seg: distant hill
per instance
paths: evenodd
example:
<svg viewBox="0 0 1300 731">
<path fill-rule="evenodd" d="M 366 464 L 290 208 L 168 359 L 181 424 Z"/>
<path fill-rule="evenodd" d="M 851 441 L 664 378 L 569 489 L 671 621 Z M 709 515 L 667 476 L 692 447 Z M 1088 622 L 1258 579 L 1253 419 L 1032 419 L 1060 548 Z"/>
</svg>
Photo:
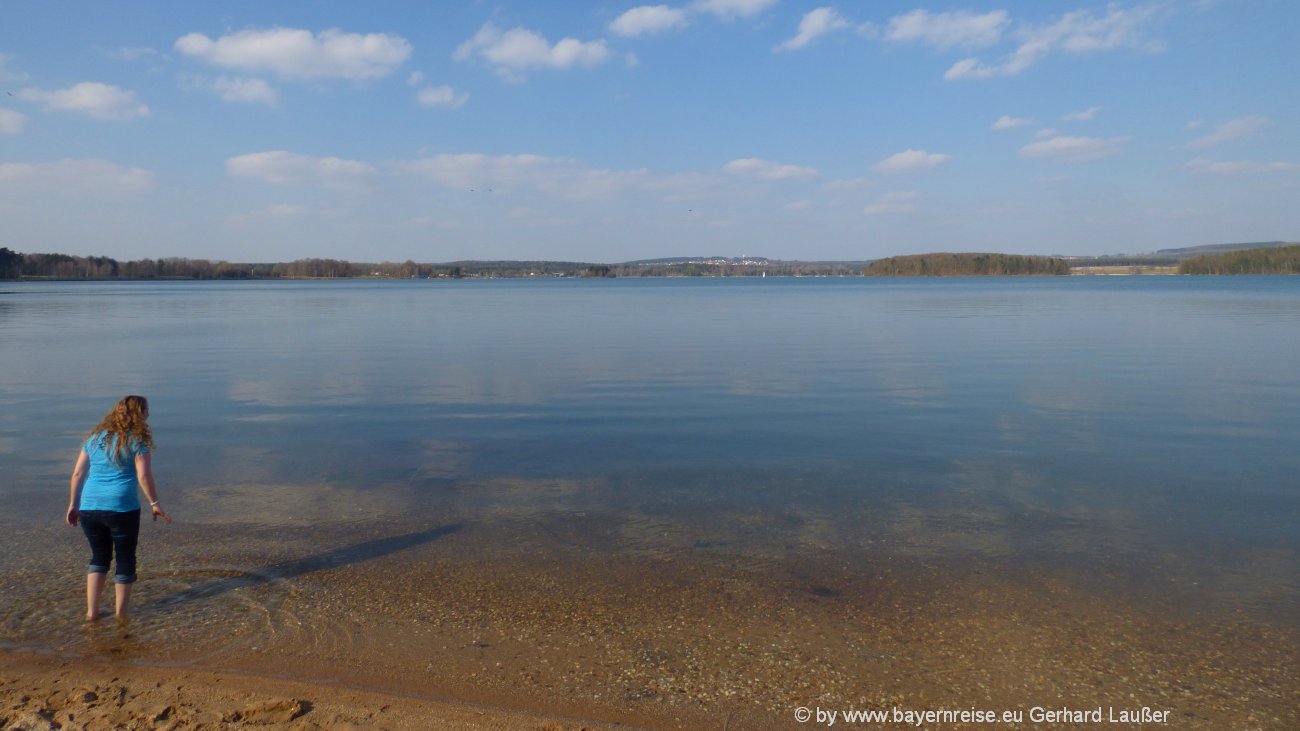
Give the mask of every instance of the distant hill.
<svg viewBox="0 0 1300 731">
<path fill-rule="evenodd" d="M 1293 245 L 1297 242 L 1273 241 L 1269 242 L 1237 243 L 1214 244 L 1177 248 L 1161 249 L 1156 251 L 1153 256 L 1157 257 L 1177 259 L 1185 259 L 1206 254 L 1211 254 L 1231 251 L 1275 248 Z"/>
<path fill-rule="evenodd" d="M 985 275 L 1065 275 L 1071 272 L 1066 260 L 1058 258 L 987 253 L 945 253 L 890 257 L 873 262 L 862 271 L 866 276 L 962 276 Z"/>
<path fill-rule="evenodd" d="M 1239 250 L 1230 250 L 1219 253 L 1202 255 L 1184 260 L 1179 267 L 1179 274 L 1231 275 L 1236 274 L 1300 274 L 1300 244 L 1287 245 Z"/>
</svg>

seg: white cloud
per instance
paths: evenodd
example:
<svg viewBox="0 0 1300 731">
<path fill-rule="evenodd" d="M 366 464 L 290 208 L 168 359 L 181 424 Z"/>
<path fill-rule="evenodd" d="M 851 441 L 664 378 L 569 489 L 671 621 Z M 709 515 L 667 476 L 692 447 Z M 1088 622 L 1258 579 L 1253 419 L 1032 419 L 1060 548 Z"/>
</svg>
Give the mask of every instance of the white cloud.
<svg viewBox="0 0 1300 731">
<path fill-rule="evenodd" d="M 884 194 L 875 201 L 864 208 L 863 212 L 868 215 L 876 215 L 912 212 L 916 210 L 916 200 L 920 197 L 914 190 L 904 192 L 893 192 Z"/>
<path fill-rule="evenodd" d="M 1038 131 L 1035 135 L 1035 139 L 1043 139 L 1058 136 L 1059 132 L 1056 128 L 1045 128 Z"/>
<path fill-rule="evenodd" d="M 611 59 L 612 54 L 604 40 L 585 42 L 570 38 L 565 38 L 552 45 L 542 36 L 521 26 L 504 32 L 492 23 L 485 23 L 474 36 L 456 49 L 453 57 L 457 60 L 464 60 L 476 55 L 493 65 L 498 73 L 509 79 L 518 80 L 523 70 L 536 67 L 558 69 L 567 69 L 575 66 L 592 67 Z"/>
<path fill-rule="evenodd" d="M 943 50 L 956 47 L 967 48 L 987 47 L 998 42 L 1008 22 L 1008 13 L 1000 10 L 979 15 L 966 11 L 931 13 L 925 10 L 918 9 L 891 18 L 885 36 L 885 40 L 897 42 L 924 42 Z"/>
<path fill-rule="evenodd" d="M 363 162 L 330 157 L 317 157 L 281 151 L 270 151 L 236 156 L 226 160 L 226 172 L 232 176 L 257 178 L 274 185 L 294 185 L 308 183 L 317 183 L 331 187 L 348 187 L 356 184 L 375 171 L 372 166 Z"/>
<path fill-rule="evenodd" d="M 816 203 L 810 200 L 799 200 L 788 203 L 783 206 L 784 209 L 793 211 L 804 210 L 815 207 Z"/>
<path fill-rule="evenodd" d="M 1268 117 L 1254 116 L 1249 116 L 1232 120 L 1216 127 L 1211 133 L 1191 142 L 1185 146 L 1189 149 L 1205 149 L 1226 142 L 1249 136 L 1272 124 Z"/>
<path fill-rule="evenodd" d="M 452 109 L 461 108 L 468 100 L 469 96 L 467 92 L 457 92 L 450 86 L 445 84 L 436 87 L 426 86 L 417 93 L 417 101 L 421 106 L 430 107 L 437 106 Z"/>
<path fill-rule="evenodd" d="M 664 5 L 634 7 L 623 13 L 609 25 L 611 32 L 626 37 L 636 37 L 643 34 L 660 32 L 674 28 L 685 27 L 689 22 L 685 10 Z"/>
<path fill-rule="evenodd" d="M 992 130 L 1006 130 L 1021 127 L 1032 123 L 1033 119 L 1021 118 L 1016 118 L 1008 116 L 1001 116 L 992 126 Z"/>
<path fill-rule="evenodd" d="M 47 109 L 77 112 L 100 120 L 121 121 L 147 116 L 150 112 L 147 106 L 136 101 L 134 92 L 112 85 L 95 82 L 82 82 L 66 89 L 50 91 L 33 88 L 22 89 L 18 94 L 19 98 L 44 104 Z"/>
<path fill-rule="evenodd" d="M 22 132 L 25 122 L 26 116 L 16 111 L 0 108 L 0 134 L 18 134 Z"/>
<path fill-rule="evenodd" d="M 1186 122 L 1185 129 L 1190 130 L 1194 130 L 1203 127 L 1205 123 L 1204 120 L 1197 119 Z"/>
<path fill-rule="evenodd" d="M 698 11 L 712 14 L 722 19 L 727 20 L 744 17 L 750 17 L 759 13 L 775 4 L 778 0 L 697 0 L 691 7 Z"/>
<path fill-rule="evenodd" d="M 810 11 L 804 15 L 799 25 L 796 35 L 773 48 L 776 52 L 800 49 L 824 35 L 848 28 L 852 25 L 831 7 L 823 7 Z"/>
<path fill-rule="evenodd" d="M 444 186 L 486 192 L 493 188 L 526 188 L 578 199 L 597 198 L 645 185 L 651 177 L 645 170 L 615 171 L 588 168 L 573 160 L 529 154 L 493 156 L 474 153 L 461 154 L 442 154 L 397 164 L 399 169 L 428 178 Z"/>
<path fill-rule="evenodd" d="M 1264 162 L 1243 160 L 1231 161 L 1217 161 L 1198 158 L 1190 161 L 1185 165 L 1186 169 L 1197 174 L 1233 175 L 1284 172 L 1300 170 L 1300 165 L 1284 162 Z"/>
<path fill-rule="evenodd" d="M 1095 118 L 1101 107 L 1097 106 L 1093 106 L 1085 110 L 1069 113 L 1062 116 L 1060 120 L 1067 121 L 1089 121 Z"/>
<path fill-rule="evenodd" d="M 274 107 L 278 102 L 278 94 L 266 81 L 259 79 L 247 79 L 241 78 L 219 77 L 211 82 L 210 88 L 224 101 L 236 103 L 258 103 Z"/>
<path fill-rule="evenodd" d="M 892 155 L 874 165 L 872 169 L 884 174 L 896 174 L 931 169 L 951 159 L 950 155 L 929 153 L 925 151 L 909 149 L 905 151 Z"/>
<path fill-rule="evenodd" d="M 396 170 L 426 178 L 440 185 L 467 191 L 472 188 L 476 194 L 492 191 L 501 195 L 515 189 L 525 189 L 577 200 L 599 199 L 628 192 L 639 192 L 660 195 L 666 200 L 690 200 L 721 185 L 720 177 L 691 173 L 656 175 L 644 169 L 610 170 L 591 168 L 576 160 L 527 154 L 493 156 L 475 153 L 441 154 L 392 164 Z"/>
<path fill-rule="evenodd" d="M 133 192 L 149 188 L 154 184 L 154 174 L 141 168 L 125 168 L 102 159 L 65 159 L 56 162 L 40 163 L 0 163 L 0 184 L 17 183 L 26 188 L 38 186 L 61 192 L 101 192 L 116 193 Z"/>
<path fill-rule="evenodd" d="M 1084 137 L 1058 136 L 1029 144 L 1021 148 L 1019 155 L 1028 158 L 1042 158 L 1072 163 L 1096 160 L 1112 156 L 1119 153 L 1130 138 L 1116 138 L 1104 139 Z"/>
<path fill-rule="evenodd" d="M 417 86 L 422 83 L 425 77 L 423 73 L 419 71 L 414 71 L 409 76 L 406 83 L 410 86 Z"/>
<path fill-rule="evenodd" d="M 1069 12 L 1053 23 L 1039 26 L 1026 25 L 1015 33 L 1021 42 L 1015 51 L 1000 63 L 989 65 L 975 58 L 964 59 L 953 65 L 945 74 L 945 80 L 975 80 L 1017 75 L 1047 56 L 1056 53 L 1080 54 L 1125 48 L 1131 48 L 1153 52 L 1162 50 L 1163 46 L 1144 37 L 1145 28 L 1159 15 L 1160 7 L 1155 5 L 1124 9 L 1112 4 L 1102 16 L 1086 10 Z"/>
<path fill-rule="evenodd" d="M 278 27 L 264 30 L 249 29 L 220 37 L 215 41 L 200 33 L 191 33 L 180 38 L 175 43 L 176 50 L 220 67 L 274 73 L 285 78 L 303 79 L 336 78 L 358 80 L 387 77 L 410 56 L 412 51 L 410 43 L 400 36 L 374 33 L 364 35 L 332 29 L 313 34 L 306 30 Z"/>
<path fill-rule="evenodd" d="M 240 225 L 255 224 L 278 220 L 299 219 L 306 216 L 329 217 L 336 215 L 336 212 L 328 209 L 314 209 L 304 205 L 285 203 L 277 203 L 244 213 L 232 215 L 227 219 L 231 224 Z"/>
<path fill-rule="evenodd" d="M 859 191 L 875 187 L 879 184 L 874 180 L 863 177 L 837 180 L 829 181 L 821 185 L 820 189 L 826 192 L 848 192 Z"/>
<path fill-rule="evenodd" d="M 723 167 L 726 172 L 735 175 L 749 176 L 767 180 L 808 179 L 817 176 L 818 172 L 815 168 L 786 164 L 780 164 L 756 158 L 732 160 Z"/>
</svg>

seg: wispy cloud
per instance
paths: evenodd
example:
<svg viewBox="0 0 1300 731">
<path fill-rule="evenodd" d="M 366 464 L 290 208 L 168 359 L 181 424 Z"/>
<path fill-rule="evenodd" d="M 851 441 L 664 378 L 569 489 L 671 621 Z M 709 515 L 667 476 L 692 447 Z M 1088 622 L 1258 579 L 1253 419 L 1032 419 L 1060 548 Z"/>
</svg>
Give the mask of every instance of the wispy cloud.
<svg viewBox="0 0 1300 731">
<path fill-rule="evenodd" d="M 773 48 L 774 52 L 797 50 L 803 48 L 821 37 L 831 33 L 849 28 L 851 24 L 832 7 L 821 7 L 806 13 L 801 20 L 796 35 L 779 44 Z"/>
<path fill-rule="evenodd" d="M 1204 149 L 1234 140 L 1250 136 L 1272 124 L 1270 118 L 1259 116 L 1249 116 L 1232 120 L 1219 125 L 1209 134 L 1190 142 L 1185 146 L 1189 149 Z"/>
<path fill-rule="evenodd" d="M 327 211 L 314 210 L 306 205 L 283 203 L 276 203 L 247 212 L 233 215 L 228 219 L 231 224 L 240 225 L 277 220 L 296 219 L 311 215 L 329 215 Z"/>
<path fill-rule="evenodd" d="M 485 192 L 490 188 L 523 188 L 579 198 L 597 197 L 640 185 L 651 176 L 644 170 L 614 171 L 589 168 L 574 160 L 530 154 L 502 155 L 488 155 L 476 153 L 440 154 L 396 164 L 399 170 L 424 177 L 444 186 Z"/>
<path fill-rule="evenodd" d="M 190 33 L 176 40 L 174 46 L 177 51 L 219 67 L 246 71 L 269 72 L 284 78 L 301 79 L 324 79 L 331 78 L 357 80 L 381 78 L 392 74 L 412 53 L 411 44 L 401 36 L 380 33 L 360 34 L 331 29 L 314 34 L 307 30 L 278 27 L 269 29 L 249 29 L 212 39 L 202 33 Z"/>
<path fill-rule="evenodd" d="M 41 103 L 49 110 L 71 111 L 101 120 L 122 121 L 148 116 L 150 112 L 149 108 L 136 100 L 134 92 L 113 85 L 96 82 L 82 82 L 66 89 L 56 90 L 44 90 L 36 88 L 24 88 L 17 96 L 23 100 Z"/>
<path fill-rule="evenodd" d="M 640 6 L 629 9 L 609 24 L 609 30 L 615 34 L 626 37 L 635 37 L 645 34 L 656 33 L 687 26 L 689 21 L 685 10 L 664 5 Z"/>
<path fill-rule="evenodd" d="M 1061 121 L 1089 121 L 1095 118 L 1097 114 L 1101 111 L 1101 107 L 1097 106 L 1092 106 L 1087 109 L 1066 114 L 1061 117 Z"/>
<path fill-rule="evenodd" d="M 508 79 L 520 80 L 523 71 L 534 68 L 567 69 L 574 67 L 591 67 L 607 62 L 613 55 L 604 40 L 582 41 L 572 38 L 564 38 L 552 45 L 542 35 L 522 27 L 504 31 L 491 22 L 484 24 L 474 36 L 460 45 L 452 56 L 457 60 L 466 60 L 476 55 L 492 65 L 499 74 Z"/>
<path fill-rule="evenodd" d="M 6 134 L 11 135 L 20 134 L 23 130 L 26 119 L 25 115 L 13 110 L 0 108 L 0 134 Z"/>
<path fill-rule="evenodd" d="M 1129 48 L 1152 52 L 1163 50 L 1163 44 L 1146 38 L 1147 28 L 1160 16 L 1161 6 L 1155 5 L 1127 8 L 1112 5 L 1102 14 L 1081 10 L 1065 14 L 1054 22 L 1043 25 L 1023 25 L 1012 34 L 1021 42 L 1017 49 L 1001 62 L 989 64 L 975 58 L 964 59 L 954 64 L 944 75 L 946 80 L 976 80 L 1020 74 L 1047 56 L 1058 53 L 1077 54 L 1093 53 L 1121 48 Z"/>
<path fill-rule="evenodd" d="M 749 17 L 756 15 L 776 4 L 777 0 L 698 0 L 690 7 L 697 11 L 711 14 L 726 20 Z"/>
<path fill-rule="evenodd" d="M 465 92 L 457 92 L 451 86 L 444 84 L 436 87 L 426 86 L 417 93 L 417 101 L 421 106 L 430 107 L 434 106 L 452 109 L 457 109 L 463 106 L 469 99 L 469 94 Z"/>
<path fill-rule="evenodd" d="M 128 193 L 144 190 L 153 186 L 156 176 L 145 168 L 123 167 L 103 159 L 65 159 L 53 162 L 29 163 L 0 163 L 0 184 L 17 183 L 25 188 L 40 187 L 56 193 L 71 194 L 83 192 L 106 193 Z"/>
<path fill-rule="evenodd" d="M 1008 116 L 1001 116 L 992 126 L 992 130 L 1008 130 L 1032 124 L 1033 120 L 1026 118 L 1016 118 Z"/>
<path fill-rule="evenodd" d="M 873 188 L 880 184 L 876 181 L 865 177 L 857 177 L 859 178 L 832 180 L 820 185 L 820 189 L 826 192 L 836 193 L 840 193 L 860 191 Z"/>
<path fill-rule="evenodd" d="M 1300 170 L 1300 165 L 1281 161 L 1267 162 L 1243 160 L 1229 161 L 1217 161 L 1200 158 L 1196 158 L 1188 162 L 1184 167 L 1189 171 L 1198 174 L 1227 175 L 1240 175 L 1287 172 Z"/>
<path fill-rule="evenodd" d="M 477 153 L 444 153 L 390 163 L 390 168 L 397 173 L 426 179 L 442 186 L 476 194 L 508 196 L 517 191 L 530 191 L 575 201 L 606 199 L 612 196 L 633 193 L 654 195 L 669 201 L 692 200 L 723 188 L 726 180 L 722 176 L 688 172 L 657 175 L 645 169 L 612 170 L 592 167 L 578 160 L 532 154 L 492 155 Z"/>
<path fill-rule="evenodd" d="M 874 165 L 872 169 L 883 174 L 899 174 L 930 169 L 938 166 L 951 159 L 951 155 L 931 153 L 921 150 L 910 149 L 890 156 Z"/>
<path fill-rule="evenodd" d="M 874 202 L 866 206 L 863 210 L 866 215 L 881 215 L 886 214 L 909 213 L 915 211 L 917 207 L 916 202 L 919 197 L 918 193 L 914 191 L 907 191 L 903 192 L 892 192 L 882 195 Z"/>
<path fill-rule="evenodd" d="M 278 102 L 278 94 L 266 81 L 259 79 L 220 77 L 212 81 L 212 89 L 224 101 L 236 103 L 254 103 L 275 106 Z"/>
<path fill-rule="evenodd" d="M 809 179 L 817 176 L 818 172 L 815 168 L 788 164 L 780 164 L 756 158 L 746 158 L 731 161 L 724 166 L 724 170 L 729 174 L 754 177 L 766 180 L 772 180 Z"/>
<path fill-rule="evenodd" d="M 920 9 L 892 17 L 885 32 L 885 40 L 896 42 L 922 42 L 943 50 L 956 47 L 965 48 L 978 48 L 990 46 L 999 41 L 1009 21 L 1008 14 L 1001 10 L 980 14 L 963 11 L 933 13 Z"/>
<path fill-rule="evenodd" d="M 1101 159 L 1115 155 L 1122 151 L 1125 145 L 1131 138 L 1123 137 L 1104 139 L 1087 137 L 1058 136 L 1025 145 L 1019 152 L 1022 157 L 1046 159 L 1070 163 L 1086 162 Z"/>
<path fill-rule="evenodd" d="M 375 172 L 374 167 L 364 162 L 333 157 L 318 157 L 282 151 L 269 151 L 236 156 L 226 160 L 226 171 L 230 176 L 255 178 L 274 185 L 299 185 L 306 184 L 348 188 L 353 187 Z"/>
</svg>

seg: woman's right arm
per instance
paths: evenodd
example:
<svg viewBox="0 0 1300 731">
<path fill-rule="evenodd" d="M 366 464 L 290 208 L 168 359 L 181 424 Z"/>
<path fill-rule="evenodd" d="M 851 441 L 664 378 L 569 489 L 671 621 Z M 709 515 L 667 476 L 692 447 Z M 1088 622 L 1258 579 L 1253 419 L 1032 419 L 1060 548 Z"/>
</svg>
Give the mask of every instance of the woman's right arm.
<svg viewBox="0 0 1300 731">
<path fill-rule="evenodd" d="M 79 454 L 71 477 L 70 488 L 70 500 L 66 515 L 66 522 L 71 526 L 78 526 L 80 494 L 88 474 L 89 456 L 83 449 Z"/>
<path fill-rule="evenodd" d="M 137 479 L 146 496 L 150 503 L 151 510 L 154 522 L 161 516 L 167 524 L 172 522 L 171 517 L 161 509 L 158 495 L 151 468 L 151 455 L 147 452 L 135 456 L 135 464 L 137 475 Z"/>
</svg>

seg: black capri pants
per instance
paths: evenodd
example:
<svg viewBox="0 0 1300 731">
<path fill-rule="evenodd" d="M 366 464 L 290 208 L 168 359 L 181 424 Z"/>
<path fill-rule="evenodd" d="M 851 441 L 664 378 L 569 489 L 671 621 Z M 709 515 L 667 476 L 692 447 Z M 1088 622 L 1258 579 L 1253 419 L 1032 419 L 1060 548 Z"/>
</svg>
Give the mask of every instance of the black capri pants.
<svg viewBox="0 0 1300 731">
<path fill-rule="evenodd" d="M 90 544 L 92 555 L 87 569 L 88 573 L 107 573 L 115 555 L 116 557 L 115 583 L 128 584 L 136 581 L 136 550 L 140 526 L 141 509 L 125 512 L 94 510 L 80 512 L 80 524 Z"/>
</svg>

